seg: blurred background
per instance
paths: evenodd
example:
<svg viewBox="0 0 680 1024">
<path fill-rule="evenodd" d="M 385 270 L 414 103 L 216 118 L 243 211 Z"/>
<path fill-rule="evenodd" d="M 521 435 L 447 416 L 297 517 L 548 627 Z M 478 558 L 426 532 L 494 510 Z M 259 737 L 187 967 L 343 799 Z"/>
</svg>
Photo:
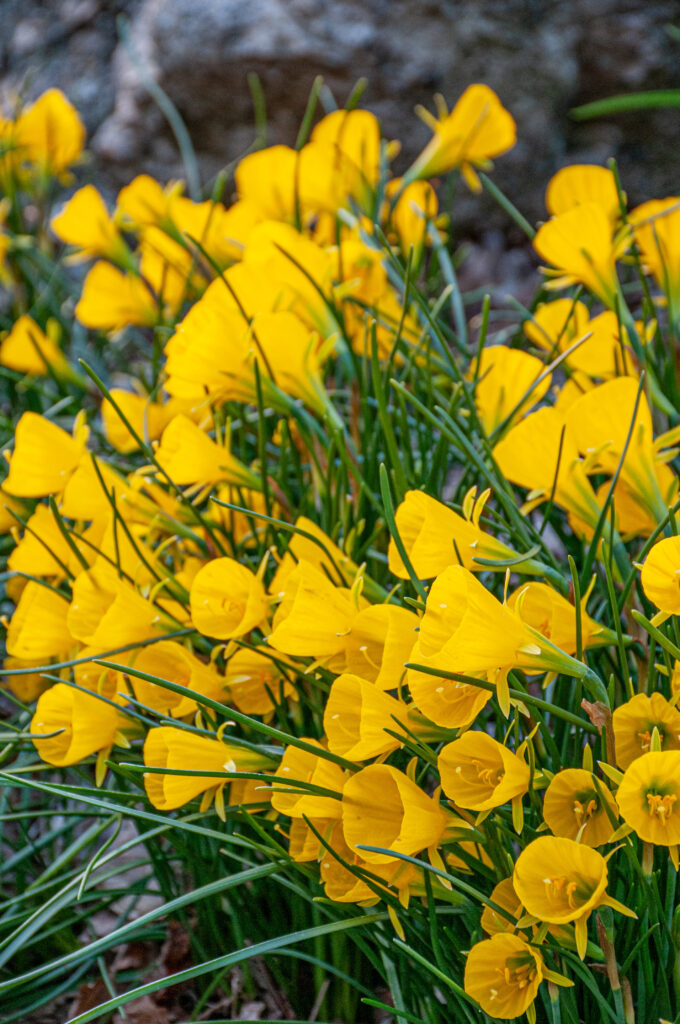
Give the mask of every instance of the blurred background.
<svg viewBox="0 0 680 1024">
<path fill-rule="evenodd" d="M 543 196 L 548 177 L 565 162 L 603 162 L 615 155 L 631 203 L 679 192 L 680 109 L 635 112 L 578 123 L 569 112 L 574 106 L 621 93 L 680 86 L 680 0 L 273 0 L 0 0 L 0 88 L 5 106 L 11 106 L 18 94 L 30 99 L 49 86 L 59 86 L 77 106 L 87 126 L 92 163 L 81 172 L 81 181 L 96 175 L 112 192 L 143 170 L 164 181 L 184 174 L 166 119 L 144 86 L 144 76 L 152 75 L 175 104 L 189 128 L 205 182 L 252 146 L 255 114 L 247 74 L 256 71 L 263 87 L 268 121 L 267 143 L 294 143 L 314 77 L 320 74 L 341 106 L 360 76 L 369 81 L 361 103 L 379 115 L 385 135 L 403 142 L 398 164 L 405 166 L 430 137 L 413 110 L 418 102 L 433 109 L 433 94 L 440 91 L 451 105 L 470 82 L 486 82 L 518 121 L 518 146 L 496 163 L 495 180 L 532 222 L 544 216 Z M 461 189 L 454 199 L 454 222 L 471 238 L 466 285 L 500 276 L 510 287 L 526 274 L 531 259 L 501 212 L 485 197 L 473 199 Z M 120 18 L 127 22 L 132 49 L 120 42 Z"/>
</svg>

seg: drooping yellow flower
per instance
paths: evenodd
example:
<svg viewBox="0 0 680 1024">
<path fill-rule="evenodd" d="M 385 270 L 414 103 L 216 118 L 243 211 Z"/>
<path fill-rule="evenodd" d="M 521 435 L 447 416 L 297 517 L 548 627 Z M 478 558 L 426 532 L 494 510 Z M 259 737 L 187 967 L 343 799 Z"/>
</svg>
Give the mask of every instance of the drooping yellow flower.
<svg viewBox="0 0 680 1024">
<path fill-rule="evenodd" d="M 174 726 L 162 726 L 150 730 L 144 744 L 144 762 L 147 767 L 214 772 L 214 776 L 200 775 L 181 775 L 145 772 L 144 783 L 147 795 L 154 807 L 164 810 L 170 810 L 184 805 L 202 793 L 207 795 L 202 806 L 205 810 L 214 796 L 218 809 L 221 792 L 229 780 L 224 774 L 236 772 L 256 772 L 271 766 L 271 761 L 263 755 L 242 746 L 233 745 Z"/>
<path fill-rule="evenodd" d="M 119 388 L 111 388 L 110 393 L 116 404 L 135 430 L 136 434 L 147 442 L 157 440 L 171 419 L 181 413 L 191 415 L 190 403 L 180 399 L 171 399 L 165 402 L 151 401 L 149 397 Z M 125 454 L 139 450 L 139 445 L 112 404 L 108 399 L 104 399 L 101 406 L 102 421 L 107 440 L 118 452 Z"/>
<path fill-rule="evenodd" d="M 625 769 L 637 758 L 650 751 L 653 729 L 657 729 L 660 744 L 663 750 L 680 750 L 680 713 L 675 704 L 668 701 L 661 693 L 656 692 L 649 695 L 639 693 L 613 711 L 613 729 L 617 764 Z"/>
<path fill-rule="evenodd" d="M 611 220 L 603 207 L 593 202 L 585 202 L 557 215 L 540 227 L 533 241 L 536 253 L 551 266 L 547 271 L 551 279 L 546 287 L 559 288 L 581 283 L 610 308 L 614 308 L 619 286 L 616 271 L 616 262 L 625 252 L 629 243 L 626 231 L 615 237 Z"/>
<path fill-rule="evenodd" d="M 331 112 L 321 119 L 312 131 L 311 142 L 328 150 L 332 155 L 326 174 L 342 174 L 345 195 L 351 195 L 361 201 L 364 190 L 374 188 L 378 181 L 380 168 L 380 127 L 376 116 L 367 110 L 355 109 L 350 111 L 341 109 Z"/>
<path fill-rule="evenodd" d="M 165 640 L 133 652 L 131 659 L 133 666 L 140 671 L 181 685 L 213 700 L 224 700 L 224 680 L 212 665 L 204 663 L 194 653 L 178 642 Z M 196 711 L 197 704 L 194 699 L 165 688 L 159 684 L 130 675 L 130 680 L 136 698 L 143 704 L 156 710 L 160 713 L 179 718 Z"/>
<path fill-rule="evenodd" d="M 201 488 L 222 482 L 260 489 L 259 478 L 230 453 L 226 445 L 217 443 L 184 414 L 179 414 L 173 418 L 163 432 L 156 454 L 157 461 L 177 485 L 197 485 Z"/>
<path fill-rule="evenodd" d="M 47 175 L 59 175 L 80 158 L 85 140 L 85 128 L 76 110 L 59 89 L 49 89 L 19 116 L 14 131 L 17 154 L 20 160 L 34 165 Z"/>
<path fill-rule="evenodd" d="M 584 769 L 568 768 L 557 773 L 551 781 L 545 793 L 543 812 L 546 823 L 555 836 L 577 840 L 589 846 L 596 847 L 608 842 L 615 830 L 612 820 L 616 821 L 618 814 L 616 802 L 605 782 L 594 783 L 592 773 Z"/>
<path fill-rule="evenodd" d="M 411 246 L 418 252 L 427 242 L 428 222 L 440 223 L 438 216 L 438 202 L 436 192 L 427 181 L 414 181 L 404 187 L 401 179 L 392 179 L 386 184 L 386 197 L 399 196 L 390 214 L 390 222 L 398 238 L 403 255 L 407 257 Z"/>
<path fill-rule="evenodd" d="M 621 212 L 615 176 L 611 170 L 597 165 L 583 164 L 574 164 L 561 169 L 553 176 L 547 186 L 545 200 L 548 211 L 551 215 L 556 216 L 584 203 L 593 203 L 601 207 L 613 223 L 619 219 Z"/>
<path fill-rule="evenodd" d="M 464 979 L 465 992 L 479 1003 L 483 1011 L 494 1019 L 509 1020 L 514 1019 L 531 1010 L 544 974 L 544 964 L 540 953 L 519 936 L 505 933 L 499 933 L 474 945 L 467 956 Z"/>
<path fill-rule="evenodd" d="M 378 902 L 379 896 L 375 890 L 381 887 L 380 881 L 376 881 L 375 875 L 384 882 L 385 887 L 390 886 L 398 890 L 400 902 L 406 906 L 410 887 L 421 877 L 422 869 L 396 858 L 384 864 L 370 863 L 348 846 L 344 834 L 342 823 L 336 822 L 326 838 L 333 851 L 321 850 L 320 875 L 327 898 L 337 902 L 350 903 L 360 902 L 362 906 L 369 906 Z M 371 885 L 346 867 L 345 863 L 371 872 Z"/>
<path fill-rule="evenodd" d="M 39 697 L 30 730 L 34 736 L 62 731 L 53 736 L 33 740 L 40 757 L 49 764 L 60 766 L 76 764 L 92 754 L 109 749 L 116 740 L 118 734 L 127 721 L 117 708 L 93 695 L 88 694 L 62 683 L 57 683 Z"/>
<path fill-rule="evenodd" d="M 27 521 L 27 527 L 21 539 L 11 553 L 7 563 L 8 569 L 33 576 L 50 578 L 59 583 L 70 572 L 76 575 L 83 566 L 64 536 L 55 516 L 48 506 L 39 503 L 34 513 Z M 78 544 L 78 539 L 71 537 L 72 541 L 77 545 L 83 557 L 92 561 L 96 553 L 89 549 L 87 543 Z M 82 531 L 88 541 L 92 539 L 86 531 Z"/>
<path fill-rule="evenodd" d="M 530 776 L 529 767 L 524 759 L 511 751 L 484 732 L 468 731 L 459 738 L 443 747 L 438 758 L 438 765 L 443 791 L 459 807 L 477 811 L 489 810 L 522 796 L 528 791 Z"/>
<path fill-rule="evenodd" d="M 460 728 L 470 725 L 491 698 L 491 692 L 469 683 L 434 676 L 412 670 L 408 670 L 408 683 L 411 695 L 416 706 L 423 715 L 435 724 L 444 728 Z M 417 660 L 416 651 L 410 660 Z"/>
<path fill-rule="evenodd" d="M 104 330 L 118 330 L 133 325 L 147 327 L 155 326 L 161 318 L 159 302 L 143 279 L 135 273 L 125 273 L 106 261 L 98 261 L 89 271 L 85 280 L 80 298 L 76 306 L 75 314 L 80 323 L 87 327 Z"/>
<path fill-rule="evenodd" d="M 67 657 L 77 644 L 69 628 L 67 619 L 69 608 L 68 600 L 50 588 L 29 579 L 26 584 L 9 624 L 6 641 L 7 652 L 10 656 L 29 661 L 42 659 L 42 664 L 47 659 Z"/>
<path fill-rule="evenodd" d="M 658 845 L 673 846 L 680 844 L 680 749 L 660 751 L 648 751 L 637 758 L 627 767 L 617 793 L 617 800 L 622 817 L 643 841 Z"/>
<path fill-rule="evenodd" d="M 407 609 L 393 604 L 380 604 L 362 608 L 354 619 L 344 647 L 344 671 L 361 676 L 381 691 L 395 689 L 402 679 L 405 664 L 408 660 L 417 636 L 419 621 L 416 615 Z"/>
<path fill-rule="evenodd" d="M 181 182 L 170 182 L 165 188 L 149 175 L 143 174 L 136 177 L 119 191 L 117 200 L 115 218 L 124 228 L 133 230 L 154 225 L 163 226 L 171 221 L 171 209 L 173 199 L 182 192 L 183 186 Z"/>
<path fill-rule="evenodd" d="M 416 575 L 421 579 L 433 578 L 451 565 L 461 564 L 470 571 L 480 571 L 489 569 L 475 561 L 476 557 L 502 561 L 516 556 L 516 552 L 484 531 L 479 522 L 489 492 L 485 491 L 476 501 L 474 492 L 469 492 L 464 504 L 462 517 L 441 502 L 423 492 L 409 490 L 396 510 L 396 527 Z M 409 579 L 409 574 L 391 537 L 388 552 L 390 572 L 402 579 Z"/>
<path fill-rule="evenodd" d="M 198 571 L 191 585 L 190 596 L 191 617 L 194 625 L 202 634 L 220 639 L 227 639 L 242 636 L 263 623 L 267 616 L 269 605 L 264 586 L 260 579 L 246 567 L 233 559 L 223 557 L 211 560 Z"/>
<path fill-rule="evenodd" d="M 89 432 L 82 419 L 77 417 L 72 436 L 45 417 L 29 411 L 23 414 L 16 427 L 14 439 L 14 449 L 9 459 L 10 470 L 3 486 L 8 493 L 20 497 L 40 497 L 61 492 L 83 457 Z"/>
<path fill-rule="evenodd" d="M 522 916 L 522 905 L 514 889 L 512 877 L 510 876 L 497 883 L 491 893 L 490 900 L 509 913 L 510 918 L 503 916 L 487 904 L 483 909 L 480 923 L 483 930 L 487 935 L 492 936 L 500 932 L 515 932 L 516 924 Z"/>
<path fill-rule="evenodd" d="M 509 426 L 521 419 L 546 393 L 551 383 L 551 374 L 544 374 L 545 367 L 540 360 L 520 350 L 501 345 L 483 347 L 471 373 L 475 375 L 474 398 L 479 417 L 486 434 L 490 436 L 504 423 Z"/>
<path fill-rule="evenodd" d="M 114 262 L 129 263 L 129 253 L 117 226 L 108 211 L 100 192 L 92 185 L 86 185 L 77 191 L 51 220 L 52 231 L 62 241 L 74 247 L 76 251 L 71 258 L 71 262 L 82 262 L 92 258 L 103 257 Z"/>
<path fill-rule="evenodd" d="M 663 613 L 676 615 L 680 613 L 680 537 L 672 535 L 655 543 L 650 550 L 642 566 L 641 581 L 645 594 Z"/>
<path fill-rule="evenodd" d="M 236 168 L 234 177 L 237 191 L 241 199 L 252 203 L 265 218 L 275 220 L 293 220 L 295 213 L 295 179 L 298 157 L 296 151 L 286 146 L 278 145 L 256 151 L 243 158 Z"/>
<path fill-rule="evenodd" d="M 660 200 L 652 200 L 642 204 L 631 212 L 630 221 L 633 227 L 635 240 L 640 249 L 645 268 L 650 272 L 667 298 L 672 319 L 676 320 L 680 311 L 680 246 L 678 242 L 678 233 L 680 229 L 680 197 L 673 196 Z"/>
<path fill-rule="evenodd" d="M 103 650 L 142 641 L 172 629 L 172 621 L 164 616 L 161 608 L 139 594 L 132 584 L 119 577 L 114 567 L 99 558 L 92 568 L 79 573 L 73 584 L 73 595 L 67 618 L 69 632 L 82 642 Z"/>
<path fill-rule="evenodd" d="M 608 878 L 607 862 L 603 856 L 593 848 L 569 839 L 545 836 L 537 838 L 521 851 L 515 865 L 513 880 L 515 890 L 527 912 L 541 921 L 556 924 L 574 922 L 577 949 L 582 960 L 585 955 L 587 939 L 587 919 L 591 912 L 599 906 L 610 906 L 630 916 L 634 915 L 606 893 Z"/>
<path fill-rule="evenodd" d="M 8 687 L 13 694 L 21 700 L 27 703 L 35 700 L 53 684 L 39 672 L 10 675 L 3 679 L 3 670 L 10 672 L 19 669 L 28 669 L 33 668 L 40 669 L 44 667 L 44 659 L 29 660 L 7 657 L 3 662 L 0 671 L 0 686 Z"/>
<path fill-rule="evenodd" d="M 469 187 L 475 191 L 480 191 L 482 186 L 474 168 L 489 169 L 491 159 L 504 153 L 515 145 L 516 137 L 516 126 L 511 114 L 503 107 L 495 92 L 486 85 L 476 83 L 466 89 L 450 113 L 446 112 L 443 101 L 439 119 L 424 111 L 419 111 L 434 133 L 434 137 L 406 174 L 405 180 L 409 182 L 418 178 L 428 178 L 443 174 L 454 168 L 459 168 Z"/>
<path fill-rule="evenodd" d="M 242 647 L 229 658 L 222 681 L 224 685 L 224 699 L 246 714 L 264 715 L 272 711 L 277 703 L 287 699 L 296 699 L 295 689 L 284 673 L 280 663 L 287 661 L 281 656 L 274 658 L 264 649 L 252 649 L 248 647 Z"/>
<path fill-rule="evenodd" d="M 273 777 L 273 781 L 276 791 L 271 794 L 272 806 L 278 812 L 293 818 L 301 818 L 305 816 L 310 818 L 339 819 L 342 812 L 340 798 L 345 782 L 345 774 L 339 766 L 320 755 L 289 745 L 286 749 Z M 298 783 L 308 783 L 336 794 L 337 798 L 307 790 Z M 303 737 L 306 742 L 321 749 L 321 744 L 316 740 Z"/>
<path fill-rule="evenodd" d="M 400 723 L 408 721 L 408 708 L 404 704 L 378 689 L 373 683 L 349 673 L 340 676 L 333 682 L 324 711 L 324 729 L 330 751 L 355 761 L 367 760 L 399 748 L 401 741 L 390 734 L 385 729 L 398 732 Z"/>
<path fill-rule="evenodd" d="M 446 814 L 439 804 L 405 774 L 386 764 L 374 764 L 362 769 L 346 781 L 342 797 L 342 819 L 345 838 L 349 847 L 370 863 L 383 864 L 391 860 L 390 855 L 359 849 L 362 845 L 379 847 L 409 856 L 437 844 L 441 838 L 447 825 Z"/>
<path fill-rule="evenodd" d="M 68 364 L 54 337 L 54 332 L 48 322 L 48 334 L 29 315 L 22 315 L 14 323 L 0 344 L 0 365 L 4 366 L 22 373 L 42 376 L 47 375 L 50 369 L 57 375 L 63 375 L 68 368 Z"/>
</svg>

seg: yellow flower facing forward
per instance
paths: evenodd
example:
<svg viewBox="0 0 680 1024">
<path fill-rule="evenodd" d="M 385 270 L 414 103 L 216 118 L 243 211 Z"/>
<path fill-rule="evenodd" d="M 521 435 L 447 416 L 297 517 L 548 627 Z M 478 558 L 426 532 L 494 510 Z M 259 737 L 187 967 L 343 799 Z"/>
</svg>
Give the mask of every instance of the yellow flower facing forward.
<svg viewBox="0 0 680 1024">
<path fill-rule="evenodd" d="M 52 232 L 62 241 L 74 247 L 75 251 L 71 258 L 71 262 L 80 262 L 99 257 L 103 257 L 113 262 L 130 263 L 130 255 L 116 224 L 108 212 L 102 196 L 93 185 L 87 185 L 78 190 L 51 221 Z"/>
<path fill-rule="evenodd" d="M 486 85 L 476 83 L 466 89 L 451 112 L 447 112 L 442 101 L 439 119 L 421 110 L 421 115 L 435 134 L 431 141 L 406 174 L 405 181 L 409 182 L 418 178 L 428 178 L 443 174 L 454 168 L 459 168 L 469 187 L 475 191 L 480 191 L 482 186 L 474 168 L 489 169 L 491 159 L 504 153 L 514 146 L 516 139 L 516 126 L 511 114 L 504 108 L 495 92 Z"/>
<path fill-rule="evenodd" d="M 400 723 L 405 723 L 412 732 L 412 723 L 408 723 L 408 709 L 406 705 L 378 689 L 374 684 L 355 675 L 347 673 L 338 677 L 332 684 L 324 712 L 324 730 L 330 751 L 355 761 L 363 761 L 398 749 L 402 742 L 385 730 L 400 733 Z"/>
<path fill-rule="evenodd" d="M 667 297 L 672 320 L 676 320 L 680 311 L 680 245 L 678 241 L 678 233 L 680 229 L 680 197 L 673 196 L 665 199 L 648 201 L 631 212 L 630 221 L 633 227 L 635 240 L 639 247 L 644 265 Z"/>
<path fill-rule="evenodd" d="M 540 985 L 544 977 L 544 964 L 540 953 L 517 935 L 498 933 L 472 947 L 467 957 L 464 978 L 465 992 L 479 1003 L 483 1011 L 494 1019 L 511 1020 L 531 1011 Z"/>
<path fill-rule="evenodd" d="M 606 893 L 608 874 L 606 859 L 593 848 L 567 838 L 539 837 L 522 850 L 516 862 L 513 877 L 514 888 L 526 911 L 540 921 L 556 924 L 574 923 L 577 949 L 581 958 L 585 956 L 587 937 L 587 918 L 593 910 L 602 905 L 610 906 L 630 916 L 634 915 Z"/>
<path fill-rule="evenodd" d="M 516 609 L 521 619 L 544 636 L 569 655 L 575 655 L 577 648 L 577 623 L 576 608 L 553 588 L 546 584 L 533 581 L 522 585 L 507 598 L 508 607 Z M 612 631 L 600 625 L 585 612 L 588 595 L 582 599 L 580 612 L 581 626 L 581 640 L 584 648 L 605 644 L 616 640 Z"/>
<path fill-rule="evenodd" d="M 19 497 L 40 497 L 61 492 L 78 466 L 84 454 L 89 432 L 82 418 L 77 416 L 72 436 L 44 417 L 32 412 L 25 412 L 15 428 L 14 449 L 9 459 L 9 473 L 2 487 L 10 494 Z"/>
<path fill-rule="evenodd" d="M 553 176 L 547 186 L 545 200 L 548 211 L 551 215 L 556 216 L 584 203 L 592 203 L 602 208 L 613 224 L 620 218 L 621 210 L 615 176 L 611 170 L 597 165 L 583 164 L 574 164 L 561 169 Z"/>
<path fill-rule="evenodd" d="M 173 418 L 163 432 L 156 456 L 158 462 L 175 484 L 193 486 L 198 490 L 220 483 L 240 485 L 260 490 L 260 479 L 230 453 L 227 446 L 213 440 L 183 413 Z"/>
<path fill-rule="evenodd" d="M 544 365 L 539 359 L 527 353 L 501 345 L 484 347 L 470 372 L 474 379 L 474 398 L 478 414 L 485 432 L 489 437 L 502 425 L 510 426 L 525 415 L 547 393 L 551 380 L 551 374 L 544 374 Z"/>
<path fill-rule="evenodd" d="M 660 693 L 638 694 L 625 703 L 616 708 L 613 713 L 613 726 L 617 765 L 625 769 L 637 758 L 650 751 L 653 731 L 657 729 L 660 744 L 663 750 L 680 750 L 680 711 Z"/>
<path fill-rule="evenodd" d="M 665 614 L 680 615 L 680 537 L 673 536 L 660 540 L 652 546 L 642 566 L 641 575 L 641 583 L 646 596 Z"/>
<path fill-rule="evenodd" d="M 618 817 L 617 803 L 607 787 L 602 781 L 595 785 L 592 773 L 584 769 L 568 768 L 555 775 L 545 793 L 543 812 L 546 823 L 555 836 L 577 840 L 589 846 L 596 847 L 608 842 L 615 831 L 615 822 Z"/>
<path fill-rule="evenodd" d="M 36 661 L 40 664 L 49 659 L 67 657 L 77 644 L 68 626 L 69 601 L 53 590 L 33 580 L 28 580 L 8 626 L 6 644 L 8 654 L 13 657 L 29 661 Z"/>
<path fill-rule="evenodd" d="M 615 237 L 610 218 L 600 204 L 585 202 L 557 215 L 540 227 L 533 241 L 534 248 L 540 257 L 550 265 L 546 272 L 552 279 L 546 287 L 559 288 L 581 283 L 609 307 L 614 308 L 619 287 L 616 271 L 616 261 L 625 253 L 629 243 L 625 230 Z"/>
<path fill-rule="evenodd" d="M 214 796 L 218 814 L 223 800 L 222 792 L 229 779 L 222 776 L 235 772 L 258 772 L 273 765 L 270 759 L 242 746 L 233 745 L 174 726 L 163 726 L 149 730 L 143 749 L 144 762 L 147 767 L 214 772 L 214 776 L 155 773 L 144 773 L 144 784 L 149 801 L 158 809 L 169 810 L 183 806 L 201 794 L 205 794 L 202 808 L 206 810 Z"/>
<path fill-rule="evenodd" d="M 644 391 L 638 396 L 638 383 L 633 377 L 621 377 L 606 382 L 582 395 L 565 413 L 566 428 L 585 460 L 589 472 L 602 472 L 613 475 L 623 457 L 619 479 L 639 506 L 657 520 L 665 517 L 669 504 L 677 490 L 677 479 L 661 462 L 658 450 L 665 443 L 663 435 L 655 441 L 651 414 Z"/>
<path fill-rule="evenodd" d="M 59 89 L 49 89 L 19 116 L 14 129 L 15 143 L 19 160 L 34 165 L 45 174 L 61 175 L 65 170 L 78 160 L 82 153 L 85 140 L 85 128 L 76 110 Z"/>
<path fill-rule="evenodd" d="M 21 315 L 0 343 L 0 365 L 10 368 L 19 372 L 39 376 L 45 376 L 52 370 L 56 375 L 61 376 L 68 371 L 68 364 L 63 353 L 57 344 L 58 328 L 54 320 L 47 324 L 47 334 L 29 315 Z"/>
<path fill-rule="evenodd" d="M 465 675 L 485 674 L 496 685 L 499 704 L 506 715 L 509 709 L 508 672 L 513 667 L 535 672 L 547 670 L 581 675 L 583 667 L 551 644 L 523 621 L 516 612 L 497 600 L 474 575 L 462 567 L 456 566 L 447 569 L 436 578 L 428 595 L 425 613 L 421 620 L 419 638 L 411 655 L 412 663 Z"/>
<path fill-rule="evenodd" d="M 128 721 L 117 708 L 93 695 L 75 689 L 63 683 L 57 683 L 39 697 L 31 725 L 31 733 L 37 736 L 57 732 L 57 735 L 33 740 L 40 757 L 49 764 L 64 766 L 75 764 L 95 753 L 109 750 L 117 740 L 122 728 Z"/>
<path fill-rule="evenodd" d="M 511 751 L 484 732 L 468 731 L 458 739 L 444 746 L 437 758 L 443 792 L 459 807 L 479 811 L 489 810 L 521 797 L 528 791 L 530 776 L 529 768 L 524 759 Z"/>
<path fill-rule="evenodd" d="M 680 844 L 680 749 L 660 751 L 650 751 L 637 758 L 627 767 L 617 793 L 617 800 L 622 817 L 643 841 L 658 845 L 673 846 Z"/>
<path fill-rule="evenodd" d="M 242 636 L 263 623 L 268 614 L 269 603 L 264 586 L 259 578 L 246 567 L 232 559 L 224 557 L 214 559 L 201 568 L 193 579 L 190 591 L 190 603 L 192 622 L 202 634 L 220 639 L 228 639 Z"/>
<path fill-rule="evenodd" d="M 447 824 L 447 816 L 437 801 L 425 794 L 422 789 L 405 774 L 386 764 L 374 764 L 360 770 L 345 783 L 342 799 L 342 816 L 344 835 L 349 847 L 370 863 L 383 864 L 392 860 L 391 855 L 360 849 L 361 846 L 374 846 L 410 856 L 439 843 Z"/>
<path fill-rule="evenodd" d="M 441 502 L 423 492 L 408 490 L 396 511 L 396 526 L 414 571 L 420 579 L 428 579 L 438 575 L 451 565 L 461 564 L 470 571 L 481 571 L 490 567 L 482 567 L 474 558 L 496 559 L 500 561 L 516 557 L 516 552 L 484 531 L 479 522 L 489 492 L 485 491 L 477 500 L 474 491 L 468 492 L 463 507 L 464 516 L 460 516 Z M 401 579 L 409 579 L 409 575 L 392 537 L 388 548 L 389 570 Z"/>
</svg>

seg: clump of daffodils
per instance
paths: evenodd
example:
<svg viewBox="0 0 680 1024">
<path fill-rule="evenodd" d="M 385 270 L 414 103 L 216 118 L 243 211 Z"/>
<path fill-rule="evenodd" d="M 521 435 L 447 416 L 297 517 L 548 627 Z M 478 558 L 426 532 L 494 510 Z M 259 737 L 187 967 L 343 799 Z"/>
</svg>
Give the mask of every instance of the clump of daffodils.
<svg viewBox="0 0 680 1024">
<path fill-rule="evenodd" d="M 392 170 L 397 151 L 367 109 L 334 110 L 321 117 L 296 149 L 281 145 L 252 151 L 212 196 L 189 198 L 183 184 L 136 176 L 110 205 L 92 183 L 53 203 L 55 187 L 76 173 L 86 139 L 78 114 L 57 89 L 0 123 L 0 269 L 14 303 L 0 346 L 15 402 L 32 395 L 5 446 L 0 527 L 8 539 L 5 684 L 31 717 L 25 724 L 36 760 L 60 770 L 79 765 L 97 787 L 118 772 L 161 815 L 189 809 L 284 851 L 291 873 L 327 903 L 384 908 L 396 936 L 450 983 L 452 1006 L 479 1007 L 489 1019 L 649 1021 L 677 1015 L 677 929 L 673 923 L 680 842 L 680 488 L 677 445 L 680 438 L 680 198 L 652 197 L 632 211 L 611 168 L 566 166 L 547 184 L 545 220 L 531 238 L 541 269 L 538 300 L 507 329 L 461 294 L 447 247 L 443 175 L 481 189 L 483 175 L 516 141 L 515 121 L 490 88 L 472 84 L 454 106 L 426 116 L 433 138 L 404 174 Z M 79 293 L 52 311 L 23 281 L 30 247 L 56 261 L 85 264 Z M 97 359 L 76 361 L 69 338 L 88 331 Z M 427 907 L 428 929 L 415 933 L 420 907 Z M 465 932 L 452 944 L 451 914 Z"/>
</svg>

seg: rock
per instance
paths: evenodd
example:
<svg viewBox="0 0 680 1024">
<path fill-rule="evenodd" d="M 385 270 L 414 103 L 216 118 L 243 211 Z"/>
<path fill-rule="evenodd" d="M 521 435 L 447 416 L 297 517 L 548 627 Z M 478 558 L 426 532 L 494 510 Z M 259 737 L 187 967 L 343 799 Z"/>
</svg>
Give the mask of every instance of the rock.
<svg viewBox="0 0 680 1024">
<path fill-rule="evenodd" d="M 111 0 L 54 0 L 48 12 L 40 0 L 3 0 L 6 45 L 1 54 L 4 91 L 28 80 L 28 95 L 59 84 L 82 110 L 101 177 L 113 190 L 142 170 L 166 180 L 183 173 L 168 123 L 144 87 L 144 76 L 152 75 L 179 110 L 190 131 L 206 181 L 245 152 L 254 140 L 253 106 L 247 79 L 249 71 L 258 74 L 267 100 L 268 141 L 293 144 L 313 80 L 319 74 L 339 103 L 344 103 L 358 77 L 369 79 L 363 102 L 380 117 L 385 134 L 404 143 L 398 167 L 404 167 L 428 139 L 428 132 L 412 112 L 417 103 L 432 107 L 433 92 L 441 91 L 451 104 L 469 83 L 482 80 L 494 88 L 518 121 L 518 145 L 498 162 L 497 181 L 530 219 L 542 217 L 544 185 L 557 168 L 567 162 L 617 159 L 632 202 L 676 191 L 677 172 L 674 148 L 667 143 L 678 131 L 679 111 L 645 112 L 578 124 L 567 115 L 571 106 L 625 91 L 679 86 L 678 47 L 665 28 L 680 16 L 680 0 L 573 0 L 568 5 L 557 0 L 327 0 Z M 507 218 L 486 198 L 471 197 L 462 187 L 455 198 L 456 220 L 466 226 L 476 221 L 479 233 L 507 226 Z M 128 19 L 133 52 L 117 41 L 115 23 L 121 13 Z"/>
</svg>

